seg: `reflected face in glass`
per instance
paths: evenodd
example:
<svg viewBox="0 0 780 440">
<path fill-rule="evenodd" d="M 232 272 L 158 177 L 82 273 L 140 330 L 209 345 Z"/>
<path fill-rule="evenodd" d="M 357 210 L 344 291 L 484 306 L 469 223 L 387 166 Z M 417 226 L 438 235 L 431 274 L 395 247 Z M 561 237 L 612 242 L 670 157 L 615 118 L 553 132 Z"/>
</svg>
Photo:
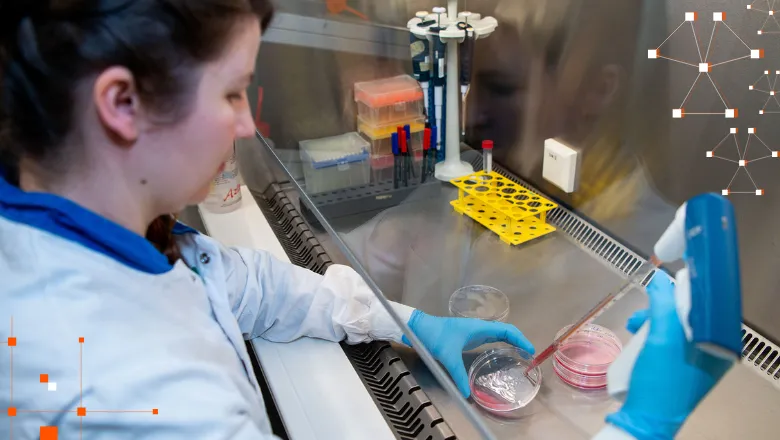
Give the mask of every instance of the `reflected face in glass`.
<svg viewBox="0 0 780 440">
<path fill-rule="evenodd" d="M 534 138 L 544 138 L 556 136 L 556 127 L 562 124 L 558 121 L 566 113 L 556 90 L 554 76 L 545 63 L 543 57 L 521 42 L 517 33 L 509 27 L 504 27 L 487 39 L 478 41 L 475 53 L 474 77 L 469 99 L 467 127 L 468 143 L 478 148 L 483 140 L 490 139 L 495 142 L 494 154 L 497 161 L 503 162 L 512 151 L 520 150 L 529 113 L 533 113 Z M 542 88 L 541 93 L 528 93 L 535 87 Z M 535 95 L 542 99 L 532 99 Z"/>
<path fill-rule="evenodd" d="M 512 7 L 501 10 L 507 23 L 487 38 L 476 41 L 473 84 L 468 104 L 467 142 L 478 149 L 484 139 L 494 140 L 496 161 L 516 173 L 529 178 L 540 175 L 543 158 L 543 144 L 546 139 L 555 138 L 583 151 L 590 157 L 614 155 L 626 82 L 627 70 L 633 59 L 635 36 L 627 27 L 633 22 L 626 17 L 639 11 L 631 0 L 607 0 L 598 3 L 598 7 L 584 9 L 575 21 L 565 21 L 565 14 L 559 18 L 550 3 L 528 3 L 529 8 L 537 7 L 539 13 L 549 12 L 549 20 L 536 23 L 531 19 L 512 25 L 511 14 L 529 13 L 512 1 Z"/>
</svg>

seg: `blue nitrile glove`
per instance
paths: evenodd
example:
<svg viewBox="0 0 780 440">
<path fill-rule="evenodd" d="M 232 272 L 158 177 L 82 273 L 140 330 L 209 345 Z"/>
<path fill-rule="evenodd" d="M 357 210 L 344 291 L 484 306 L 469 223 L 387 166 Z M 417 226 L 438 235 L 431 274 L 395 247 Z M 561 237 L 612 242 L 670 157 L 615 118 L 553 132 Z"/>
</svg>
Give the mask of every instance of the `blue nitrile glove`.
<svg viewBox="0 0 780 440">
<path fill-rule="evenodd" d="M 650 311 L 641 311 L 631 317 L 627 326 L 632 333 L 640 328 L 646 319 L 650 318 L 650 327 L 647 340 L 635 363 L 625 403 L 619 411 L 607 416 L 606 421 L 640 440 L 650 440 L 673 439 L 693 410 L 730 368 L 733 362 L 714 357 L 698 349 L 687 340 L 676 310 L 674 286 L 668 276 L 659 272 L 647 287 L 650 304 Z"/>
<path fill-rule="evenodd" d="M 448 318 L 431 316 L 415 309 L 408 322 L 408 326 L 437 360 L 442 363 L 465 398 L 470 397 L 470 388 L 468 382 L 468 375 L 462 357 L 463 351 L 470 350 L 484 344 L 498 342 L 505 342 L 520 348 L 531 354 L 535 351 L 533 346 L 515 326 L 509 324 L 468 318 Z M 405 344 L 412 345 L 404 335 L 402 339 Z"/>
</svg>

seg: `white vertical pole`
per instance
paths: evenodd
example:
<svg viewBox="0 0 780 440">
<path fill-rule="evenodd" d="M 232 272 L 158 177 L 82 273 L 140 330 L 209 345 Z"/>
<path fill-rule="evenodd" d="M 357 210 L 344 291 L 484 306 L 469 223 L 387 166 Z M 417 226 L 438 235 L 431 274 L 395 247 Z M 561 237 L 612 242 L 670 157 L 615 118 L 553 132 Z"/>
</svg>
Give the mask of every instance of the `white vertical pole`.
<svg viewBox="0 0 780 440">
<path fill-rule="evenodd" d="M 460 131 L 459 127 L 460 119 L 459 106 L 460 102 L 459 85 L 459 54 L 458 50 L 459 44 L 457 40 L 449 40 L 447 44 L 447 77 L 446 128 L 445 161 L 437 164 L 435 176 L 438 180 L 448 181 L 468 174 L 474 171 L 471 165 L 460 160 Z M 458 0 L 448 0 L 448 14 L 450 23 L 457 23 L 458 15 Z"/>
</svg>

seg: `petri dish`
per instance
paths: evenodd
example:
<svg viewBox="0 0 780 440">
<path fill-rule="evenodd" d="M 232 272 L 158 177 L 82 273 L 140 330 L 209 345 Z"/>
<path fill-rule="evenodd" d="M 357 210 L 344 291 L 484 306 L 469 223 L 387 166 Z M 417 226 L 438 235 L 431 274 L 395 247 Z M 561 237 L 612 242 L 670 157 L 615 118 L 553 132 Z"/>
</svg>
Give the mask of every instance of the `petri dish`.
<svg viewBox="0 0 780 440">
<path fill-rule="evenodd" d="M 469 383 L 474 401 L 483 408 L 492 413 L 499 415 L 508 415 L 512 412 L 528 405 L 537 395 L 541 386 L 542 378 L 541 370 L 537 366 L 528 375 L 534 380 L 530 380 L 523 374 L 533 359 L 531 355 L 523 350 L 515 347 L 508 348 L 492 348 L 482 353 L 472 364 L 469 371 Z"/>
<path fill-rule="evenodd" d="M 451 315 L 459 317 L 474 318 L 490 321 L 505 321 L 509 313 L 509 301 L 506 295 L 501 291 L 493 287 L 481 285 L 473 285 L 460 288 L 452 294 L 449 303 L 449 308 Z"/>
<path fill-rule="evenodd" d="M 588 324 L 567 339 L 554 355 L 553 367 L 555 372 L 564 382 L 575 387 L 585 389 L 595 389 L 607 387 L 607 372 L 609 367 L 620 354 L 622 350 L 622 344 L 619 338 L 610 330 L 594 324 Z M 559 331 L 556 338 L 569 328 L 568 325 Z"/>
</svg>

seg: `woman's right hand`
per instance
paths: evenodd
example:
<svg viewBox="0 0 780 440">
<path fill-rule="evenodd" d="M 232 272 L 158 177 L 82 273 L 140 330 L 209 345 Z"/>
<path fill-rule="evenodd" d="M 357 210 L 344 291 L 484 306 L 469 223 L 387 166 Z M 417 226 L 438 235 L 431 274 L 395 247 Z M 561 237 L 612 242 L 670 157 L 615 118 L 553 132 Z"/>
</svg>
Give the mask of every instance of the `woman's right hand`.
<svg viewBox="0 0 780 440">
<path fill-rule="evenodd" d="M 659 271 L 647 288 L 650 304 L 650 310 L 640 312 L 629 320 L 629 329 L 634 331 L 650 318 L 650 328 L 646 343 L 635 363 L 625 403 L 619 411 L 607 416 L 607 422 L 630 434 L 638 440 L 673 439 L 689 415 L 732 366 L 734 362 L 715 357 L 696 348 L 686 337 L 676 309 L 674 285 L 669 277 Z"/>
</svg>

